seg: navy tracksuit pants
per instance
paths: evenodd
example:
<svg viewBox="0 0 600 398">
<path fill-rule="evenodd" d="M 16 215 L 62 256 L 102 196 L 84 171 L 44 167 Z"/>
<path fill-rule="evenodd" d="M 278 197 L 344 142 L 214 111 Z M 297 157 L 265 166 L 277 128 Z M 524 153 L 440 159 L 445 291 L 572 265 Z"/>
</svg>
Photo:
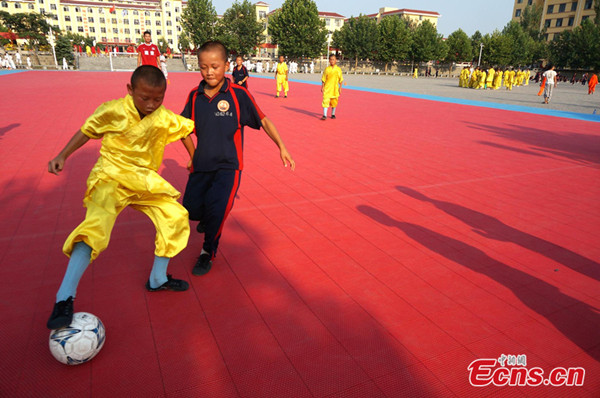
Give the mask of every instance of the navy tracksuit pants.
<svg viewBox="0 0 600 398">
<path fill-rule="evenodd" d="M 212 172 L 194 172 L 190 174 L 183 199 L 183 206 L 188 210 L 190 220 L 199 221 L 204 227 L 205 232 L 203 248 L 213 259 L 217 251 L 219 241 L 225 220 L 232 208 L 239 187 L 241 176 L 241 170 L 220 169 Z"/>
</svg>

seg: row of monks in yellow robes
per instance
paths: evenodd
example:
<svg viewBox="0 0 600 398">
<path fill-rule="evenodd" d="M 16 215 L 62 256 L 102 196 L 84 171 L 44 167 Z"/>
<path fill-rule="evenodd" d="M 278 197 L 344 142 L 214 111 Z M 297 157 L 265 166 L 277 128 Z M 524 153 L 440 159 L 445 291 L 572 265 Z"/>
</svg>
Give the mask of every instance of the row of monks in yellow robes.
<svg viewBox="0 0 600 398">
<path fill-rule="evenodd" d="M 507 69 L 503 71 L 499 69 L 497 71 L 493 68 L 486 69 L 478 67 L 472 71 L 468 67 L 464 67 L 459 76 L 459 87 L 478 89 L 492 89 L 496 90 L 500 89 L 503 83 L 507 90 L 511 90 L 515 86 L 526 86 L 529 84 L 530 76 L 530 71 Z"/>
</svg>

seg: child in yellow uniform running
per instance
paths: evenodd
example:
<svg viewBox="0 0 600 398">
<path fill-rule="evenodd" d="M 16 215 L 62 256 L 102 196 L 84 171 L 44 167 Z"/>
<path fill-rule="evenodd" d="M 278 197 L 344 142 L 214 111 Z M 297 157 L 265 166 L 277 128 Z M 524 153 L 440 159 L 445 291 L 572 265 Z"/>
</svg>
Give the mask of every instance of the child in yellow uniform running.
<svg viewBox="0 0 600 398">
<path fill-rule="evenodd" d="M 327 67 L 323 73 L 322 80 L 322 86 L 321 90 L 323 95 L 322 105 L 324 110 L 322 120 L 326 120 L 329 106 L 332 106 L 331 119 L 336 119 L 335 113 L 338 103 L 338 99 L 341 93 L 341 87 L 343 80 L 343 76 L 340 67 L 336 65 L 337 59 L 335 55 L 331 54 L 329 57 L 330 66 Z"/>
<path fill-rule="evenodd" d="M 276 81 L 277 89 L 276 98 L 279 98 L 279 94 L 283 87 L 284 97 L 287 98 L 287 94 L 289 90 L 288 75 L 288 68 L 286 63 L 285 63 L 283 55 L 279 55 L 279 62 L 276 68 Z"/>
</svg>

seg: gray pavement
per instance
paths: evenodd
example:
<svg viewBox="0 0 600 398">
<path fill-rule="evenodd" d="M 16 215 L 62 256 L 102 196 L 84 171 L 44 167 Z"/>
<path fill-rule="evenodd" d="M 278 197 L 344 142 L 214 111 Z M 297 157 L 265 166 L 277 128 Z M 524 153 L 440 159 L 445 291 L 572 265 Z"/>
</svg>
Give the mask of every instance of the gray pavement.
<svg viewBox="0 0 600 398">
<path fill-rule="evenodd" d="M 596 111 L 600 119 L 600 89 L 593 95 L 588 95 L 587 85 L 564 83 L 559 83 L 555 89 L 550 105 L 543 104 L 543 97 L 538 97 L 539 85 L 531 80 L 529 86 L 514 87 L 512 91 L 508 91 L 503 87 L 498 90 L 477 90 L 458 87 L 458 78 L 424 78 L 414 79 L 404 76 L 357 75 L 349 74 L 344 74 L 344 78 L 348 88 L 357 87 L 432 96 L 461 99 L 471 101 L 480 101 L 569 112 L 591 115 Z M 320 82 L 321 74 L 301 74 L 289 75 L 292 81 Z M 265 78 L 270 75 L 262 74 Z M 256 76 L 262 76 L 259 74 L 252 74 Z"/>
</svg>

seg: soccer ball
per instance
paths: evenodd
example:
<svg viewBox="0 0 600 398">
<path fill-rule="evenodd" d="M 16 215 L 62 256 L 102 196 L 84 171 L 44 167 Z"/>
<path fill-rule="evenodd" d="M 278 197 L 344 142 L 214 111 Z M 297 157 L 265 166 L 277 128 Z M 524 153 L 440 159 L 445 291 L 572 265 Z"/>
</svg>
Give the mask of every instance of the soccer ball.
<svg viewBox="0 0 600 398">
<path fill-rule="evenodd" d="M 101 349 L 105 341 L 105 329 L 100 319 L 92 314 L 84 312 L 78 312 L 73 315 L 72 323 L 67 327 L 51 330 L 49 338 L 49 347 L 52 354 L 58 361 L 68 365 L 77 365 L 91 360 Z"/>
</svg>

